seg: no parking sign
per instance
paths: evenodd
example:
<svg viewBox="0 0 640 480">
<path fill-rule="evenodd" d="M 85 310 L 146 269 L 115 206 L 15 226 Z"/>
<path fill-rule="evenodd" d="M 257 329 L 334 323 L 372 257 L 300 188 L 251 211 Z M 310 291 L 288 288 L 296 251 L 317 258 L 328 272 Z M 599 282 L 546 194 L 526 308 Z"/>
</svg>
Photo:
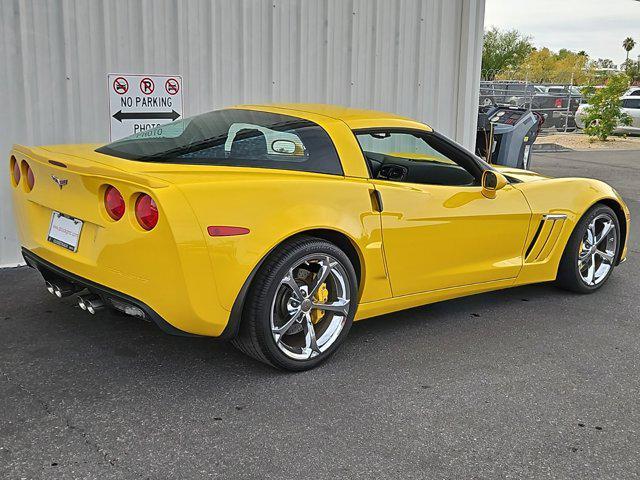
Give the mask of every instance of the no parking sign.
<svg viewBox="0 0 640 480">
<path fill-rule="evenodd" d="M 182 77 L 177 75 L 119 74 L 108 74 L 110 129 L 110 139 L 113 141 L 133 134 L 137 134 L 164 124 L 174 121 L 183 116 L 183 100 Z"/>
</svg>

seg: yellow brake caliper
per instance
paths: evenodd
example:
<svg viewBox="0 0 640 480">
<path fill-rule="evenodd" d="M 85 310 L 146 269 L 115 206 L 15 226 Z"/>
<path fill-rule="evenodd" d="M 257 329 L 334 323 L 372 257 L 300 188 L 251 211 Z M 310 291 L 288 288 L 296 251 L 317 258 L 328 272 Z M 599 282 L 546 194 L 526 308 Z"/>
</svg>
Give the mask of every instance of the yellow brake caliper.
<svg viewBox="0 0 640 480">
<path fill-rule="evenodd" d="M 326 283 L 322 283 L 314 296 L 314 302 L 319 304 L 323 304 L 327 302 L 329 294 Z M 311 313 L 311 319 L 313 324 L 317 323 L 323 318 L 325 313 L 324 310 L 314 309 Z"/>
</svg>

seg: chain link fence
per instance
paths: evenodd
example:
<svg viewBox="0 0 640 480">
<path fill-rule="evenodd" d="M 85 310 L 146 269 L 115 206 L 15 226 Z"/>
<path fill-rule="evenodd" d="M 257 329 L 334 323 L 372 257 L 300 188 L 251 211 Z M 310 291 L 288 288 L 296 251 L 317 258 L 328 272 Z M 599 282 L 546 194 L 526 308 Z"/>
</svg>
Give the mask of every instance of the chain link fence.
<svg viewBox="0 0 640 480">
<path fill-rule="evenodd" d="M 480 86 L 479 104 L 480 108 L 494 106 L 508 106 L 526 109 L 540 113 L 544 118 L 541 133 L 571 132 L 576 130 L 575 114 L 582 100 L 582 96 L 579 86 L 574 85 L 572 79 L 566 83 L 553 83 L 537 81 L 527 78 L 510 78 L 509 72 L 484 70 L 482 74 Z"/>
</svg>

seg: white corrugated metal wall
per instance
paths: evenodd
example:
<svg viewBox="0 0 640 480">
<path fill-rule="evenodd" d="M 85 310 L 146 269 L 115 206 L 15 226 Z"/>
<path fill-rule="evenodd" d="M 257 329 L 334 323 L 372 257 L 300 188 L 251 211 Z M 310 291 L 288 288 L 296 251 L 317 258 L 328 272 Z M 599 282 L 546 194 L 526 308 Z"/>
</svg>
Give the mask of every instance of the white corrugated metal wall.
<svg viewBox="0 0 640 480">
<path fill-rule="evenodd" d="M 33 144 L 99 142 L 108 140 L 107 72 L 183 74 L 186 116 L 237 103 L 291 101 L 332 103 L 391 111 L 404 114 L 427 122 L 466 145 L 471 145 L 474 138 L 485 0 L 62 0 L 1 0 L 0 13 L 0 150 L 6 157 L 12 143 Z M 0 266 L 20 262 L 10 203 L 8 163 L 0 176 Z"/>
</svg>

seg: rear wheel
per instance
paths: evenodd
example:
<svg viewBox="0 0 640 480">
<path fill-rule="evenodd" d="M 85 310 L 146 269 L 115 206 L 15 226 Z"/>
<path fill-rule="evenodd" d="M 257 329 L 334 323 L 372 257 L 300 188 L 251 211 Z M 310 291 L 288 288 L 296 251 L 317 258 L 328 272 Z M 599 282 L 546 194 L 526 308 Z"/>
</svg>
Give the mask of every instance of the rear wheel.
<svg viewBox="0 0 640 480">
<path fill-rule="evenodd" d="M 296 371 L 313 368 L 331 355 L 340 345 L 348 333 L 355 315 L 357 294 L 357 281 L 353 266 L 344 252 L 330 242 L 310 237 L 303 237 L 287 243 L 273 253 L 260 268 L 252 284 L 243 315 L 239 335 L 232 343 L 243 352 L 259 360 L 279 368 Z"/>
<path fill-rule="evenodd" d="M 579 221 L 567 244 L 558 270 L 557 283 L 563 288 L 581 293 L 590 293 L 601 287 L 610 276 L 614 268 L 620 246 L 620 228 L 618 219 L 613 210 L 605 205 L 600 204 L 591 208 Z"/>
</svg>

